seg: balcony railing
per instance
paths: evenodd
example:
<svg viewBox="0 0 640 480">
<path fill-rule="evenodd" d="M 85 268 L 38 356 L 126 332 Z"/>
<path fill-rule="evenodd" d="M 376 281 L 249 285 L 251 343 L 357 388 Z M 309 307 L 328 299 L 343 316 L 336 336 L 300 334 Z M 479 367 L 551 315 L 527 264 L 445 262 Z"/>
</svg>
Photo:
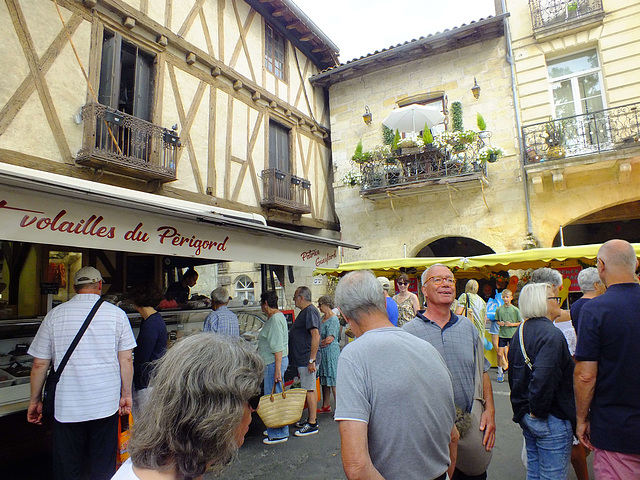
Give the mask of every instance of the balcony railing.
<svg viewBox="0 0 640 480">
<path fill-rule="evenodd" d="M 530 164 L 546 161 L 612 151 L 634 147 L 640 147 L 640 102 L 619 107 L 607 109 L 591 113 L 558 119 L 522 127 L 525 146 L 525 164 Z"/>
<path fill-rule="evenodd" d="M 85 136 L 82 150 L 77 154 L 76 163 L 117 173 L 140 179 L 158 181 L 163 183 L 176 180 L 176 162 L 178 149 L 180 145 L 179 138 L 175 132 L 153 124 L 141 119 L 96 103 L 89 103 L 82 108 L 82 119 L 88 127 L 89 134 Z"/>
<path fill-rule="evenodd" d="M 575 20 L 589 16 L 594 13 L 603 12 L 602 0 L 529 0 L 533 29 L 535 31 L 549 27 L 561 26 Z"/>
<path fill-rule="evenodd" d="M 271 208 L 292 213 L 301 214 L 306 214 L 311 212 L 310 203 L 310 191 L 311 183 L 307 180 L 277 169 L 267 169 L 262 171 L 263 187 L 263 198 L 261 205 L 266 208 Z"/>
<path fill-rule="evenodd" d="M 449 182 L 472 180 L 486 176 L 486 164 L 478 160 L 478 152 L 484 144 L 481 139 L 476 142 L 465 146 L 464 151 L 458 152 L 435 148 L 436 147 L 403 149 L 401 154 L 385 158 L 375 158 L 359 164 L 361 180 L 361 193 L 367 195 L 398 188 L 405 186 L 416 186 L 431 181 L 447 180 Z"/>
</svg>

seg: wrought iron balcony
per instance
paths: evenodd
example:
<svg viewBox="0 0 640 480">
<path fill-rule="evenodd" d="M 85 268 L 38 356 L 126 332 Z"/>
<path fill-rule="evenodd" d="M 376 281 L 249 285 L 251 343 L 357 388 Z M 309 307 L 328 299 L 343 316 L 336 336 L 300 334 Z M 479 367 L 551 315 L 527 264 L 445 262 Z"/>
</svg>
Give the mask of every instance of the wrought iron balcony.
<svg viewBox="0 0 640 480">
<path fill-rule="evenodd" d="M 640 148 L 640 102 L 619 107 L 607 109 L 591 113 L 558 119 L 526 126 L 522 128 L 525 147 L 525 164 L 530 164 L 579 156 L 619 150 L 633 147 Z"/>
<path fill-rule="evenodd" d="M 82 108 L 82 117 L 85 124 L 85 135 L 82 149 L 75 160 L 77 164 L 105 170 L 148 181 L 158 181 L 162 183 L 176 180 L 176 162 L 178 149 L 180 145 L 179 138 L 175 132 L 97 103 L 89 103 Z"/>
<path fill-rule="evenodd" d="M 360 164 L 361 194 L 367 196 L 376 195 L 382 192 L 391 191 L 395 192 L 425 185 L 436 185 L 446 183 L 453 183 L 486 178 L 486 163 L 478 160 L 478 148 L 474 145 L 459 153 L 450 152 L 432 147 L 425 149 L 402 149 L 402 154 L 383 159 L 372 159 Z"/>
<path fill-rule="evenodd" d="M 603 13 L 602 0 L 529 0 L 533 28 L 534 32 L 544 29 L 554 27 L 561 27 L 566 24 L 593 16 L 594 14 Z"/>
<path fill-rule="evenodd" d="M 310 191 L 311 183 L 307 180 L 274 168 L 275 169 L 267 169 L 262 171 L 263 187 L 263 198 L 261 205 L 266 208 L 271 208 L 297 214 L 306 214 L 311 212 L 310 203 Z"/>
</svg>

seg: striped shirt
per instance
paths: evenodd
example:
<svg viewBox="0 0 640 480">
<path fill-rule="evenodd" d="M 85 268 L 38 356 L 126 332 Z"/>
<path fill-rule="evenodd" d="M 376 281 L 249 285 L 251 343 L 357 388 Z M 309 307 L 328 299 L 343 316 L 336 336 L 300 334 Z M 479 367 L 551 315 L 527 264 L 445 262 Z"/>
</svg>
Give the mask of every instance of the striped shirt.
<svg viewBox="0 0 640 480">
<path fill-rule="evenodd" d="M 403 326 L 404 330 L 430 343 L 442 356 L 452 376 L 455 404 L 466 411 L 470 411 L 473 405 L 473 399 L 475 387 L 476 361 L 475 360 L 476 350 L 484 347 L 480 337 L 472 322 L 466 318 L 452 313 L 449 321 L 443 328 L 423 315 L 425 311 L 420 311 L 415 318 Z M 489 370 L 490 364 L 485 357 L 484 364 L 484 372 Z"/>
<path fill-rule="evenodd" d="M 88 328 L 72 354 L 61 376 L 56 390 L 55 403 L 55 419 L 63 423 L 88 421 L 107 417 L 112 415 L 118 410 L 121 391 L 120 365 L 118 359 L 118 352 L 132 349 L 137 345 L 127 316 L 121 309 L 105 301 L 97 311 Z M 52 360 L 52 365 L 57 369 L 66 352 L 95 303 L 100 297 L 96 294 L 77 294 L 72 299 L 49 312 L 43 321 L 29 349 L 28 353 L 37 358 Z"/>
<path fill-rule="evenodd" d="M 205 332 L 211 332 L 223 334 L 230 336 L 239 336 L 239 322 L 238 318 L 226 305 L 222 305 L 208 315 L 205 320 L 203 330 Z"/>
</svg>

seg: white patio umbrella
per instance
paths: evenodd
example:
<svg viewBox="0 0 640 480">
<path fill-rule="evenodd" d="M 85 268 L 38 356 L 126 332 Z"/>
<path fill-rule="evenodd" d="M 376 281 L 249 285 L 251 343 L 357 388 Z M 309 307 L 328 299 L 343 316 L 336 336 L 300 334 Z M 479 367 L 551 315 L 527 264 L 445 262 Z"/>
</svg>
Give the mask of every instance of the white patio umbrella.
<svg viewBox="0 0 640 480">
<path fill-rule="evenodd" d="M 430 128 L 442 122 L 445 117 L 440 111 L 433 107 L 416 104 L 412 104 L 405 107 L 395 109 L 384 119 L 382 123 L 389 128 L 393 130 L 398 130 L 406 133 L 419 131 L 423 128 L 425 124 Z"/>
</svg>

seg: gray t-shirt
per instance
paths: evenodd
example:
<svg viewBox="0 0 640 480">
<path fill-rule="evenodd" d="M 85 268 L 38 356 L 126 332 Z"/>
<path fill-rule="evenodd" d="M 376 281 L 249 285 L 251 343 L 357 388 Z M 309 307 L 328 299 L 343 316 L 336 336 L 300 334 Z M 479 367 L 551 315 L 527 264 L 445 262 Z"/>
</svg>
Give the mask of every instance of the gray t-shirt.
<svg viewBox="0 0 640 480">
<path fill-rule="evenodd" d="M 455 411 L 451 376 L 442 358 L 430 344 L 396 327 L 388 327 L 368 331 L 344 348 L 338 360 L 336 412 L 334 419 L 362 421 L 368 423 L 368 437 L 369 453 L 374 466 L 386 479 L 419 480 L 435 478 L 445 472 L 449 464 L 449 449 L 450 435 L 455 419 Z"/>
</svg>

